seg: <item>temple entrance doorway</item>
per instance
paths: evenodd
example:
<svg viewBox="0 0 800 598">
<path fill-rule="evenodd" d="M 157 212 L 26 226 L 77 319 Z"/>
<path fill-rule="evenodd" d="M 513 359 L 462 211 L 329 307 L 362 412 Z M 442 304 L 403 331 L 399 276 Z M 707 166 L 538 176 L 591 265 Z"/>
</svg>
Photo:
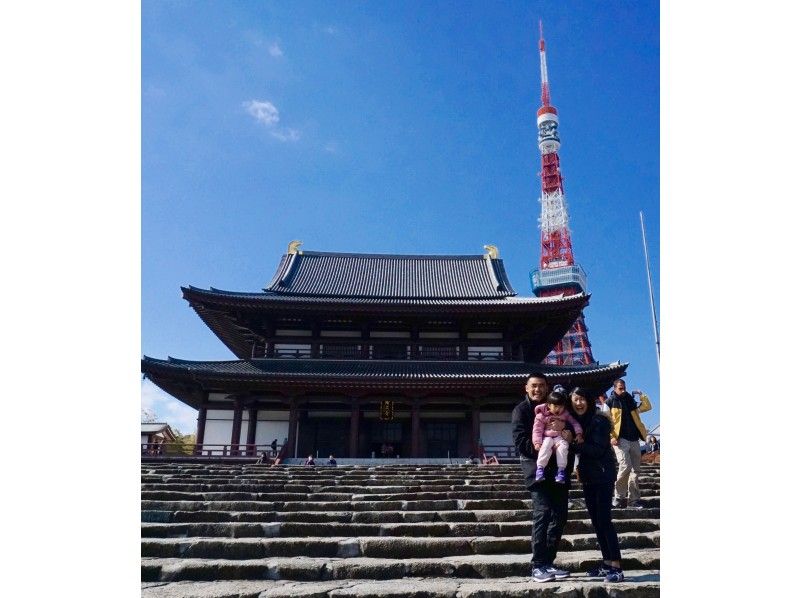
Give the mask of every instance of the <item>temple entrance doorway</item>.
<svg viewBox="0 0 800 598">
<path fill-rule="evenodd" d="M 458 444 L 459 437 L 458 432 L 459 424 L 451 422 L 429 422 L 424 422 L 424 434 L 426 446 L 425 451 L 425 456 L 433 458 L 449 457 L 456 457 L 458 454 Z"/>
<path fill-rule="evenodd" d="M 367 450 L 367 454 L 376 458 L 386 458 L 405 457 L 409 456 L 409 447 L 405 446 L 404 440 L 408 440 L 407 422 L 399 421 L 388 421 L 372 420 L 368 422 L 369 429 L 367 435 L 368 441 Z"/>
<path fill-rule="evenodd" d="M 349 443 L 350 427 L 349 420 L 340 418 L 320 418 L 310 417 L 300 422 L 298 449 L 297 457 L 304 458 L 310 454 L 321 459 L 327 460 L 328 456 L 332 454 L 338 457 L 347 456 L 349 452 Z"/>
</svg>

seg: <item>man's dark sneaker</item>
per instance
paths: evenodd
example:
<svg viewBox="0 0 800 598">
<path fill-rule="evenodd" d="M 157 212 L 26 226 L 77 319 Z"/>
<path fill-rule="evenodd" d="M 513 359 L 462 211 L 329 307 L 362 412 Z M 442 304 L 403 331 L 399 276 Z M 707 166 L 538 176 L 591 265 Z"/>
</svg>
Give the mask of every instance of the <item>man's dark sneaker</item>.
<svg viewBox="0 0 800 598">
<path fill-rule="evenodd" d="M 552 573 L 555 577 L 555 579 L 563 579 L 569 577 L 570 573 L 568 571 L 556 568 L 552 564 L 544 568 L 548 573 Z"/>
<path fill-rule="evenodd" d="M 559 483 L 563 483 L 562 484 L 566 482 L 566 478 L 565 469 L 561 468 L 563 469 L 558 469 L 555 479 L 555 482 Z"/>
<path fill-rule="evenodd" d="M 542 582 L 553 581 L 556 576 L 545 567 L 533 568 L 531 578 L 536 582 Z"/>
<path fill-rule="evenodd" d="M 623 572 L 621 568 L 610 567 L 610 571 L 606 575 L 604 579 L 605 582 L 621 582 L 625 580 Z"/>
<path fill-rule="evenodd" d="M 611 570 L 610 566 L 605 564 L 606 563 L 601 563 L 600 565 L 591 569 L 587 573 L 587 577 L 605 577 Z"/>
<path fill-rule="evenodd" d="M 630 506 L 635 509 L 640 510 L 644 509 L 645 507 L 641 500 L 636 500 L 632 502 Z"/>
<path fill-rule="evenodd" d="M 612 498 L 612 507 L 615 508 L 625 508 L 627 500 L 625 499 L 618 499 L 614 498 L 613 500 Z"/>
<path fill-rule="evenodd" d="M 536 482 L 544 480 L 544 468 L 540 466 L 538 467 L 537 467 L 535 479 Z"/>
</svg>

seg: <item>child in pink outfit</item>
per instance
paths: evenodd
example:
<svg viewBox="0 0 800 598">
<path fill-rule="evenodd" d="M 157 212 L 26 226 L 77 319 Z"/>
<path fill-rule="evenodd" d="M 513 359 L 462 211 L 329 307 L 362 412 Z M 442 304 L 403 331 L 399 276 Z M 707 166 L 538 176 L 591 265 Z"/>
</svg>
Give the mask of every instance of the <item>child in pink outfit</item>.
<svg viewBox="0 0 800 598">
<path fill-rule="evenodd" d="M 535 418 L 532 433 L 533 448 L 538 451 L 537 466 L 535 481 L 540 481 L 544 479 L 544 469 L 551 457 L 553 450 L 555 450 L 558 470 L 555 481 L 559 483 L 566 483 L 565 471 L 568 459 L 568 448 L 569 444 L 561 435 L 566 422 L 570 423 L 574 430 L 577 442 L 583 442 L 583 431 L 580 425 L 566 408 L 567 396 L 556 391 L 549 394 L 546 402 L 534 408 Z"/>
</svg>

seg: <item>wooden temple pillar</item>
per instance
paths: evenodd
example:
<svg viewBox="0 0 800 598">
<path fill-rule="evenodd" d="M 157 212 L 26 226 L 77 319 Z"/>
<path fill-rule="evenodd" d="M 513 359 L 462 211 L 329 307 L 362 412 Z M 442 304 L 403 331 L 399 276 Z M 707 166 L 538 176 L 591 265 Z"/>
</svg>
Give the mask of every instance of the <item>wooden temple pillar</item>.
<svg viewBox="0 0 800 598">
<path fill-rule="evenodd" d="M 349 457 L 354 458 L 358 457 L 359 438 L 360 416 L 360 405 L 358 399 L 354 398 L 351 404 L 350 440 L 349 445 Z"/>
<path fill-rule="evenodd" d="M 287 441 L 287 448 L 284 454 L 288 457 L 296 457 L 297 434 L 298 414 L 298 408 L 296 399 L 291 399 L 289 409 L 289 427 Z"/>
<path fill-rule="evenodd" d="M 207 411 L 206 407 L 201 406 L 198 410 L 197 427 L 195 445 L 195 454 L 202 454 L 202 446 L 204 442 L 205 429 L 207 416 Z"/>
<path fill-rule="evenodd" d="M 481 457 L 480 436 L 480 404 L 477 399 L 472 401 L 471 414 L 471 419 L 472 423 L 471 436 L 472 455 L 479 458 Z"/>
<path fill-rule="evenodd" d="M 248 408 L 248 423 L 246 445 L 254 445 L 256 441 L 257 414 L 259 410 L 255 407 L 252 406 Z M 249 446 L 247 450 L 249 455 L 255 455 L 255 446 Z"/>
<path fill-rule="evenodd" d="M 411 409 L 411 457 L 416 458 L 421 457 L 420 434 L 420 400 L 416 398 L 412 400 Z"/>
<path fill-rule="evenodd" d="M 232 455 L 238 455 L 239 451 L 239 446 L 241 434 L 243 407 L 241 398 L 236 397 L 234 400 L 233 421 L 230 445 Z"/>
</svg>

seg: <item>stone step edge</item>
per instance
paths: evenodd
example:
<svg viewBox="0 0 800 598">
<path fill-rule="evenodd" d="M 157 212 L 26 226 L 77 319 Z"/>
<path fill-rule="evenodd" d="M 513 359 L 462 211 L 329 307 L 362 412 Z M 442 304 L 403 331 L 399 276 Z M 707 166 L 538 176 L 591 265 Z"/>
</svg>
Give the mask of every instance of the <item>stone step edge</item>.
<svg viewBox="0 0 800 598">
<path fill-rule="evenodd" d="M 494 578 L 488 588 L 485 580 L 472 578 L 409 578 L 386 580 L 360 580 L 348 579 L 318 582 L 303 582 L 283 580 L 237 580 L 181 582 L 142 582 L 141 587 L 142 598 L 229 598 L 233 596 L 240 598 L 337 598 L 341 597 L 376 598 L 413 595 L 418 598 L 484 598 L 491 596 L 510 598 L 527 598 L 536 593 L 588 598 L 596 598 L 608 595 L 611 590 L 616 597 L 655 598 L 659 597 L 660 573 L 656 570 L 631 570 L 625 572 L 626 581 L 607 585 L 602 579 L 577 576 L 546 583 L 537 583 L 526 577 Z"/>
<path fill-rule="evenodd" d="M 481 535 L 468 531 L 475 528 L 491 529 L 491 537 L 502 538 L 513 537 L 522 528 L 530 531 L 532 522 L 523 520 L 504 522 L 405 522 L 387 523 L 319 522 L 220 522 L 142 522 L 141 529 L 143 538 L 166 538 L 195 537 L 218 538 L 274 538 L 315 537 L 314 533 L 306 533 L 301 536 L 281 535 L 284 530 L 291 531 L 299 528 L 300 532 L 312 532 L 318 529 L 329 530 L 331 525 L 338 529 L 351 529 L 359 537 L 389 537 L 393 536 L 408 537 L 477 537 Z M 620 527 L 627 528 L 619 533 L 631 531 L 643 533 L 641 527 L 651 532 L 660 530 L 660 520 L 642 519 L 620 519 L 615 522 L 618 532 Z M 592 525 L 590 519 L 574 519 L 568 521 L 567 526 L 590 529 Z M 423 532 L 432 530 L 438 533 L 408 534 L 417 531 Z M 330 533 L 320 537 L 331 538 Z M 173 535 L 157 535 L 156 531 L 160 533 Z M 508 531 L 512 535 L 503 535 Z"/>
<path fill-rule="evenodd" d="M 141 543 L 142 555 L 148 557 L 175 558 L 222 558 L 228 560 L 243 560 L 289 556 L 319 558 L 438 558 L 475 555 L 520 554 L 530 554 L 530 535 L 499 538 L 492 536 L 434 537 L 408 537 L 388 536 L 354 537 L 256 538 L 142 538 Z M 660 531 L 649 532 L 626 532 L 618 534 L 621 550 L 631 550 L 660 547 Z M 595 533 L 562 535 L 559 551 L 599 550 Z"/>
<path fill-rule="evenodd" d="M 379 519 L 389 513 L 398 514 L 391 511 L 338 511 L 328 512 L 329 518 L 321 520 L 303 521 L 304 517 L 320 515 L 318 511 L 276 511 L 186 510 L 142 509 L 142 518 L 154 523 L 167 523 L 179 518 L 185 519 L 175 523 L 216 523 L 223 522 L 221 517 L 226 517 L 225 522 L 256 523 L 371 523 L 369 515 L 374 519 Z M 531 509 L 486 509 L 467 511 L 401 511 L 399 514 L 414 517 L 428 517 L 434 514 L 433 518 L 421 523 L 436 523 L 440 522 L 455 523 L 513 523 L 531 519 Z M 615 520 L 640 518 L 660 520 L 660 507 L 649 507 L 640 510 L 632 508 L 614 509 L 611 516 Z M 588 513 L 585 508 L 573 508 L 568 511 L 568 520 L 585 519 Z M 441 513 L 473 514 L 476 519 L 448 520 L 439 518 Z M 288 519 L 256 521 L 260 518 L 278 514 L 294 516 Z M 402 516 L 400 521 L 389 521 L 386 523 L 412 523 Z M 348 521 L 336 521 L 340 517 L 349 517 Z M 499 514 L 510 519 L 498 519 L 494 517 Z"/>
<path fill-rule="evenodd" d="M 528 575 L 531 567 L 529 554 L 472 555 L 434 558 L 388 559 L 362 557 L 347 559 L 335 558 L 283 557 L 244 560 L 214 559 L 188 559 L 143 557 L 141 565 L 142 581 L 193 581 L 233 579 L 282 579 L 300 581 L 325 581 L 335 579 L 394 579 L 412 577 L 457 577 L 489 579 Z M 596 549 L 559 553 L 555 565 L 575 573 L 587 570 L 599 562 L 600 554 Z M 652 549 L 622 550 L 622 564 L 624 569 L 642 569 L 655 570 L 660 568 L 660 551 Z"/>
<path fill-rule="evenodd" d="M 220 505 L 254 505 L 269 506 L 272 510 L 284 512 L 297 512 L 293 507 L 307 506 L 318 512 L 329 509 L 333 511 L 402 511 L 407 512 L 430 511 L 468 511 L 491 510 L 516 510 L 531 509 L 533 499 L 454 499 L 432 500 L 397 500 L 389 501 L 371 500 L 325 501 L 216 500 L 176 500 L 142 499 L 143 510 L 166 510 L 164 509 L 150 509 L 155 505 L 199 505 L 203 506 Z M 641 500 L 647 508 L 652 503 L 660 504 L 660 495 L 641 496 Z M 381 505 L 381 508 L 363 509 L 356 509 L 356 507 Z M 579 497 L 573 497 L 572 501 L 583 500 Z M 492 508 L 491 503 L 497 505 Z"/>
</svg>

